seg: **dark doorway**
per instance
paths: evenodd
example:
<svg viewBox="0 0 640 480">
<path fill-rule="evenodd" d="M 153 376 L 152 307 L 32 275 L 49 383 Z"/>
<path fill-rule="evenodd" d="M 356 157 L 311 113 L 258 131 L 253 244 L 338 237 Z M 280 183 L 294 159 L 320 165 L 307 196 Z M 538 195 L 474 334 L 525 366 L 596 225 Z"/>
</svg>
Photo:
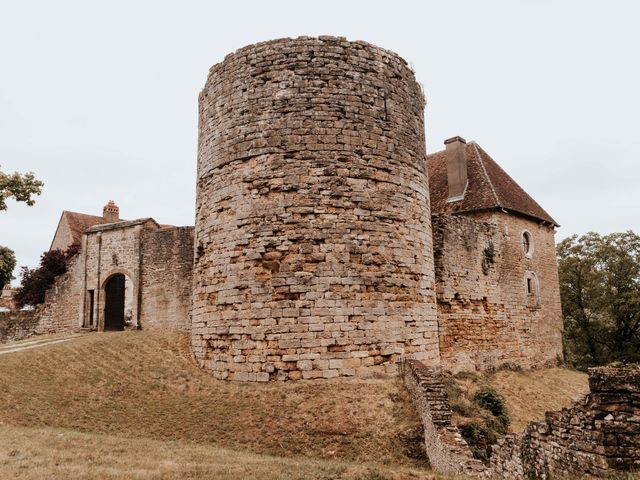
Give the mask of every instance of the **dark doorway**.
<svg viewBox="0 0 640 480">
<path fill-rule="evenodd" d="M 89 313 L 88 325 L 89 327 L 93 327 L 94 319 L 94 290 L 90 290 L 88 291 L 89 295 L 89 309 L 88 313 Z"/>
<path fill-rule="evenodd" d="M 125 276 L 121 274 L 117 274 L 109 279 L 105 287 L 105 330 L 123 330 L 125 323 L 124 313 L 125 301 Z"/>
</svg>

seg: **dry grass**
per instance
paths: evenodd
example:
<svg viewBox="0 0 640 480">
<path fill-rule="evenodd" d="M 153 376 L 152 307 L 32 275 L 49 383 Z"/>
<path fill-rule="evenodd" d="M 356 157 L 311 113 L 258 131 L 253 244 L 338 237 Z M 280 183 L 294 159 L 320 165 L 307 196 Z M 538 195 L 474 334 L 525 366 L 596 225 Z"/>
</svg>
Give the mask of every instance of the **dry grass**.
<svg viewBox="0 0 640 480">
<path fill-rule="evenodd" d="M 423 471 L 400 467 L 391 468 L 365 464 L 353 464 L 339 461 L 302 458 L 281 458 L 235 451 L 212 446 L 179 441 L 163 441 L 98 434 L 81 433 L 63 429 L 14 427 L 0 426 L 0 477 L 30 480 L 39 480 L 45 478 L 50 480 L 87 479 L 113 480 L 186 479 L 222 478 L 229 480 L 243 480 L 248 478 L 271 479 L 300 479 L 383 480 L 435 480 L 446 478 Z"/>
<path fill-rule="evenodd" d="M 523 372 L 509 371 L 499 371 L 493 374 L 485 375 L 460 375 L 455 382 L 463 389 L 467 398 L 472 398 L 475 391 L 482 385 L 490 386 L 503 395 L 506 401 L 510 422 L 509 430 L 513 432 L 522 431 L 530 421 L 543 420 L 545 412 L 559 410 L 570 405 L 573 401 L 588 393 L 588 378 L 587 374 L 563 368 L 551 368 Z"/>
<path fill-rule="evenodd" d="M 262 454 L 290 457 L 299 456 L 414 467 L 420 464 L 404 455 L 406 449 L 398 435 L 420 423 L 405 391 L 398 381 L 390 379 L 354 380 L 330 380 L 261 384 L 242 384 L 215 380 L 194 365 L 189 355 L 188 340 L 184 335 L 160 331 L 87 334 L 72 341 L 0 356 L 0 422 L 10 426 L 52 427 L 131 438 L 136 437 L 160 440 L 178 440 Z"/>
</svg>

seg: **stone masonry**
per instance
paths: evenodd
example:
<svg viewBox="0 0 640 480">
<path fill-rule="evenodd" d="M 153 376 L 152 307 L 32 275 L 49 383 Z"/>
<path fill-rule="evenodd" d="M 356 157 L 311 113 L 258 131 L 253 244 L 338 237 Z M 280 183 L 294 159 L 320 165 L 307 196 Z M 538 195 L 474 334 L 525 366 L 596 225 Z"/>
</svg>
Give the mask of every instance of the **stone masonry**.
<svg viewBox="0 0 640 480">
<path fill-rule="evenodd" d="M 303 38 L 270 41 L 242 48 L 211 69 L 207 83 L 201 93 L 192 324 L 193 349 L 198 362 L 219 378 L 254 381 L 359 375 L 394 371 L 397 359 L 403 355 L 434 363 L 439 362 L 429 201 L 423 122 L 424 94 L 405 61 L 397 55 L 369 44 L 331 37 Z"/>
<path fill-rule="evenodd" d="M 470 450 L 451 420 L 451 412 L 441 373 L 416 361 L 402 361 L 401 376 L 422 419 L 426 452 L 432 467 L 440 473 L 469 475 L 493 479 L 497 478 L 529 480 L 559 478 L 583 478 L 587 476 L 606 477 L 617 471 L 636 471 L 640 469 L 640 368 L 594 368 L 589 371 L 590 393 L 570 407 L 554 412 L 547 412 L 543 422 L 532 422 L 520 433 L 507 435 L 498 445 L 494 445 L 489 464 L 485 465 L 473 458 Z"/>
<path fill-rule="evenodd" d="M 526 368 L 556 363 L 562 355 L 562 322 L 553 228 L 525 218 L 501 212 L 487 212 L 469 217 L 446 215 L 433 216 L 434 250 L 438 307 L 440 352 L 443 368 L 454 371 L 494 368 L 506 363 L 516 364 Z M 530 234 L 531 250 L 528 256 L 523 251 L 522 236 L 525 231 Z M 527 277 L 534 279 L 532 293 L 527 293 Z"/>
</svg>

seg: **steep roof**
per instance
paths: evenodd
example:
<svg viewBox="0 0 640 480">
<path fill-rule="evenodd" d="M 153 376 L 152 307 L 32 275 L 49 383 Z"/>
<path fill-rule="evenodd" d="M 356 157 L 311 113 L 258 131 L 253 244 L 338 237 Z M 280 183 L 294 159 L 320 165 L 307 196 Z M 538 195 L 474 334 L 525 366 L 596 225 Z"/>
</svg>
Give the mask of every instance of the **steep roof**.
<svg viewBox="0 0 640 480">
<path fill-rule="evenodd" d="M 60 229 L 63 224 L 63 219 L 66 219 L 66 226 L 68 227 L 72 240 L 71 244 L 80 244 L 84 230 L 93 226 L 104 223 L 105 219 L 101 216 L 90 215 L 77 212 L 73 212 L 64 210 L 61 215 L 56 231 L 52 240 L 52 247 L 57 238 Z"/>
<path fill-rule="evenodd" d="M 448 202 L 448 188 L 446 150 L 427 155 L 432 214 L 447 213 L 451 214 L 496 209 L 502 209 L 517 213 L 558 226 L 557 222 L 534 200 L 480 147 L 474 142 L 470 142 L 464 146 L 467 166 L 468 185 L 462 200 Z"/>
</svg>

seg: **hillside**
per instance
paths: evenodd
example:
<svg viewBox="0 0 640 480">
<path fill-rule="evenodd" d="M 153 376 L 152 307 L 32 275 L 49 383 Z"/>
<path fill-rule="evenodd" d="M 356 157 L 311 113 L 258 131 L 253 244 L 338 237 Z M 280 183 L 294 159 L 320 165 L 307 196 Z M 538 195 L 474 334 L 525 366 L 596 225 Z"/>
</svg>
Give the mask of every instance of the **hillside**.
<svg viewBox="0 0 640 480">
<path fill-rule="evenodd" d="M 0 356 L 0 422 L 9 426 L 59 428 L 124 437 L 142 437 L 154 440 L 179 440 L 243 451 L 278 456 L 300 456 L 415 467 L 425 464 L 405 456 L 408 446 L 402 439 L 402 433 L 418 425 L 419 421 L 401 384 L 393 379 L 349 380 L 248 384 L 218 381 L 196 367 L 189 356 L 188 338 L 180 333 L 150 331 L 91 334 L 66 342 Z"/>
<path fill-rule="evenodd" d="M 386 479 L 442 478 L 428 471 L 423 460 L 412 458 L 420 440 L 405 434 L 420 425 L 404 387 L 395 379 L 342 379 L 262 384 L 217 381 L 195 366 L 191 358 L 188 337 L 178 333 L 151 331 L 92 334 L 66 339 L 47 338 L 21 342 L 22 346 L 44 342 L 46 346 L 0 355 L 0 478 L 200 478 L 205 477 L 246 478 L 249 472 L 253 478 L 295 478 Z M 513 429 L 521 429 L 529 419 L 542 418 L 544 411 L 560 408 L 586 389 L 586 375 L 558 368 L 528 372 L 505 371 L 490 375 L 460 375 L 456 382 L 469 392 L 487 383 L 506 396 Z M 5 344 L 2 352 L 16 348 Z"/>
</svg>

